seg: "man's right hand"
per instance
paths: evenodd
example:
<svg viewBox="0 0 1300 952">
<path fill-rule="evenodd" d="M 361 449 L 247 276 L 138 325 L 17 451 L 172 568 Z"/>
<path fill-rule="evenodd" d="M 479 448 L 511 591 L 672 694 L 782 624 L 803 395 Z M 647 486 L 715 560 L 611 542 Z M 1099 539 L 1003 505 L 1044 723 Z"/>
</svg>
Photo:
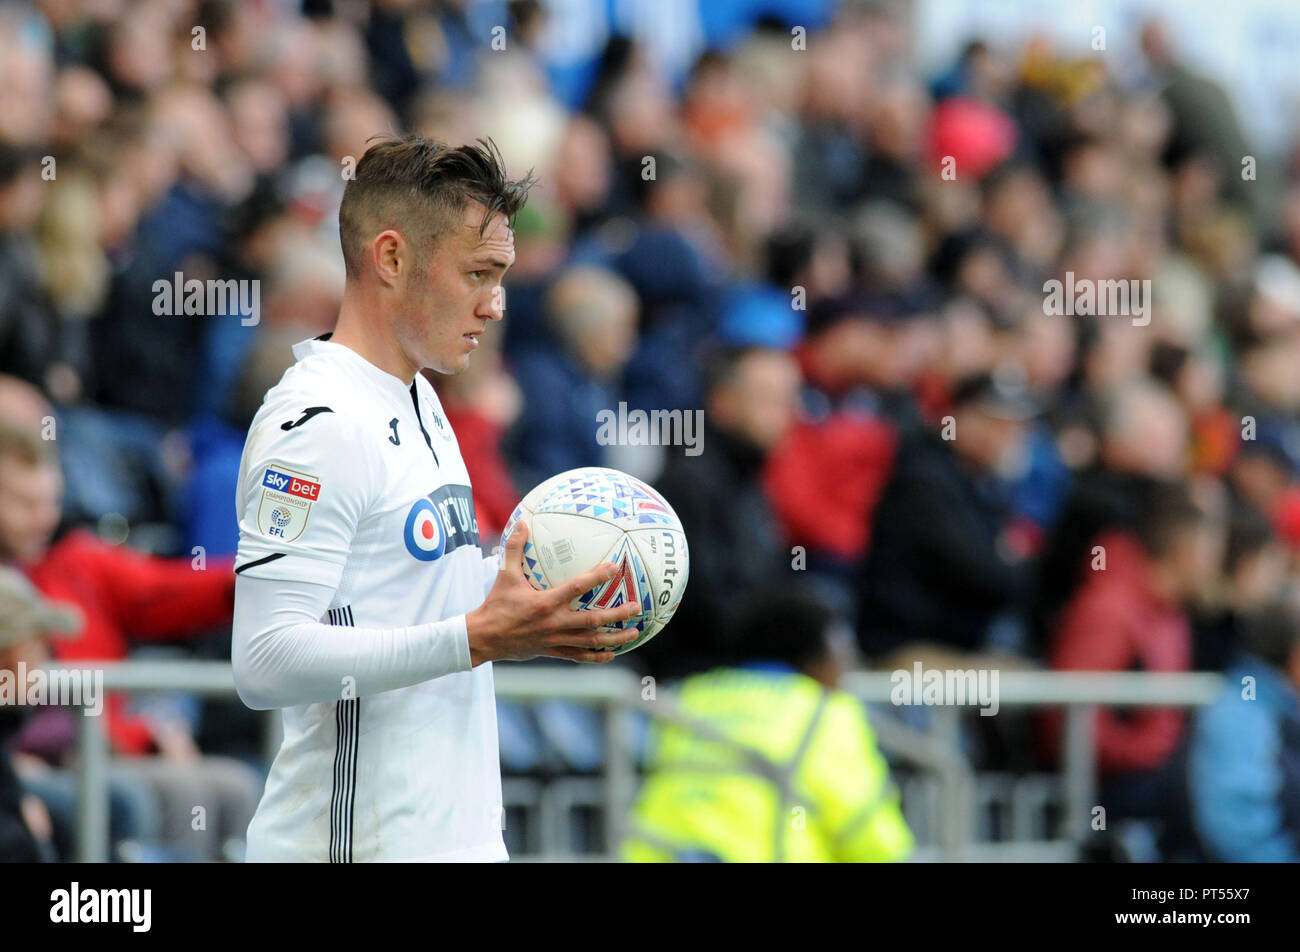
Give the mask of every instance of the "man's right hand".
<svg viewBox="0 0 1300 952">
<path fill-rule="evenodd" d="M 522 560 L 529 527 L 520 521 L 505 545 L 504 558 L 497 579 L 483 604 L 466 616 L 466 622 L 472 667 L 487 661 L 510 660 L 521 661 L 540 656 L 563 658 L 579 662 L 606 663 L 615 657 L 612 649 L 641 637 L 636 627 L 616 632 L 601 632 L 592 629 L 626 622 L 640 613 L 640 606 L 633 602 L 611 609 L 575 611 L 570 605 L 574 599 L 614 577 L 618 569 L 612 562 L 603 564 L 561 586 L 541 591 L 534 589 L 523 572 Z"/>
</svg>

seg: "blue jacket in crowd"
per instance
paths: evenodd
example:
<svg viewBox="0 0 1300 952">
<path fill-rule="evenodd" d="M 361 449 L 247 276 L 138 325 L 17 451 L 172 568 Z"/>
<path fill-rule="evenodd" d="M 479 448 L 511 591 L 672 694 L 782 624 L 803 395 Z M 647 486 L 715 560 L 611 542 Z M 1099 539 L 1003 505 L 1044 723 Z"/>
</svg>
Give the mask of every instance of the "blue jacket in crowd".
<svg viewBox="0 0 1300 952">
<path fill-rule="evenodd" d="M 1227 683 L 1224 693 L 1197 717 L 1191 739 L 1189 774 L 1192 815 L 1200 843 L 1214 861 L 1241 862 L 1300 862 L 1300 691 L 1279 670 L 1251 655 L 1245 655 L 1225 673 Z M 1255 699 L 1243 699 L 1245 677 L 1254 677 Z"/>
</svg>

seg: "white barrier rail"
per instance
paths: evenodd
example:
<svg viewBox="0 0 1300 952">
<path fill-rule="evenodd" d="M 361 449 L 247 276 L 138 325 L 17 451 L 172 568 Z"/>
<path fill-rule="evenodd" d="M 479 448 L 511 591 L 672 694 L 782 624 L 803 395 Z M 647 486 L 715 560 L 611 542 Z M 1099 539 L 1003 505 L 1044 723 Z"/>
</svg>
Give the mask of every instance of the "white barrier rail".
<svg viewBox="0 0 1300 952">
<path fill-rule="evenodd" d="M 1222 675 L 1211 673 L 1068 672 L 1033 670 L 999 671 L 997 701 L 999 707 L 1064 707 L 1064 724 L 1061 758 L 1065 801 L 1059 833 L 1061 839 L 1079 846 L 1090 832 L 1091 809 L 1096 805 L 1097 774 L 1093 717 L 1098 707 L 1166 706 L 1195 708 L 1212 702 L 1224 686 Z M 866 702 L 890 703 L 895 681 L 889 672 L 850 672 L 841 686 Z M 960 713 L 974 713 L 973 707 L 936 707 L 933 736 L 941 746 L 959 757 Z M 970 838 L 949 835 L 942 844 L 945 859 L 960 859 Z M 948 823 L 969 823 L 968 800 L 961 800 L 962 806 L 950 805 L 948 809 L 961 809 L 958 818 Z"/>
<path fill-rule="evenodd" d="M 1224 685 L 1220 675 L 1199 673 L 1177 674 L 999 671 L 998 706 L 1065 708 L 1063 775 L 1067 800 L 1060 833 L 1063 840 L 1079 843 L 1086 834 L 1097 781 L 1091 717 L 1098 706 L 1200 706 L 1212 701 Z M 642 699 L 642 681 L 629 669 L 603 667 L 561 668 L 538 665 L 498 664 L 493 671 L 498 697 L 520 700 L 564 699 L 604 708 L 606 744 L 604 819 L 607 847 L 612 853 L 620 839 L 637 784 L 634 754 L 626 729 L 628 712 L 636 708 L 656 718 L 675 719 L 668 706 Z M 960 717 L 976 713 L 956 706 L 937 706 L 931 734 L 921 734 L 877 713 L 874 721 L 881 744 L 892 753 L 938 774 L 943 792 L 944 813 L 938 856 L 955 861 L 970 856 L 970 768 L 959 748 Z M 101 717 L 79 717 L 77 855 L 82 862 L 103 862 L 109 858 L 108 783 L 109 748 Z M 229 663 L 185 661 L 129 661 L 102 665 L 105 689 L 121 691 L 184 691 L 207 696 L 235 697 L 233 677 Z M 854 672 L 846 677 L 842 687 L 867 703 L 890 704 L 893 682 L 888 672 Z"/>
</svg>

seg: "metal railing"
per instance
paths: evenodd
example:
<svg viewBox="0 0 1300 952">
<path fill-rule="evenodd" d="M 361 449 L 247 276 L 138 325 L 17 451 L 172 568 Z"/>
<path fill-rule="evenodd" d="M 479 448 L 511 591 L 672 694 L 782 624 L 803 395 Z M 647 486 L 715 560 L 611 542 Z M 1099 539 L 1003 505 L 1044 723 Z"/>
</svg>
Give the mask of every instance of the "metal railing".
<svg viewBox="0 0 1300 952">
<path fill-rule="evenodd" d="M 1176 674 L 1000 671 L 997 704 L 1016 707 L 1065 707 L 1063 778 L 1066 800 L 1060 831 L 1061 840 L 1078 845 L 1089 832 L 1088 819 L 1095 800 L 1096 778 L 1093 714 L 1099 706 L 1199 706 L 1211 702 L 1223 686 L 1220 675 L 1196 673 Z M 608 853 L 616 851 L 637 786 L 637 767 L 627 719 L 636 709 L 656 718 L 678 721 L 675 705 L 642 699 L 642 681 L 628 669 L 597 667 L 567 669 L 500 663 L 493 668 L 497 696 L 520 701 L 563 699 L 603 708 L 606 756 L 603 775 L 605 840 Z M 921 732 L 875 709 L 871 719 L 880 744 L 889 753 L 937 776 L 942 807 L 938 848 L 926 855 L 947 860 L 969 859 L 981 854 L 972 840 L 973 773 L 960 745 L 961 716 L 975 714 L 969 707 L 934 706 L 930 732 Z M 82 862 L 101 862 L 109 859 L 109 745 L 101 716 L 81 716 L 79 722 L 77 857 Z M 205 696 L 236 697 L 233 676 L 228 662 L 128 661 L 103 665 L 104 689 L 119 691 L 184 691 Z M 889 672 L 853 672 L 841 686 L 866 703 L 889 704 L 894 683 Z M 278 710 L 268 712 L 269 735 L 279 728 Z M 672 693 L 659 685 L 655 696 L 672 699 Z"/>
<path fill-rule="evenodd" d="M 1094 716 L 1099 707 L 1161 706 L 1194 707 L 1211 703 L 1222 689 L 1223 677 L 1210 673 L 1179 673 L 999 671 L 997 701 L 1000 707 L 1064 707 L 1064 725 L 1061 757 L 1065 803 L 1058 837 L 1079 846 L 1090 831 L 1091 810 L 1096 804 L 1097 779 Z M 842 687 L 866 702 L 889 703 L 895 686 L 890 672 L 854 672 L 846 676 Z M 964 712 L 974 714 L 972 707 L 936 706 L 932 737 L 940 747 L 960 757 L 960 715 Z M 943 841 L 944 859 L 960 859 L 971 838 L 964 836 Z M 962 811 L 958 821 L 968 831 L 969 798 L 956 808 Z"/>
</svg>

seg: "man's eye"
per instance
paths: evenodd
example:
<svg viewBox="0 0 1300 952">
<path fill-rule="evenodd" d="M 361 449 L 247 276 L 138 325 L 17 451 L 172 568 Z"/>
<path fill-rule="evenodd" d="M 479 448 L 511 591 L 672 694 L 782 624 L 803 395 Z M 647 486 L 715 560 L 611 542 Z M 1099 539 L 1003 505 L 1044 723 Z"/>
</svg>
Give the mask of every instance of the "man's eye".
<svg viewBox="0 0 1300 952">
<path fill-rule="evenodd" d="M 488 273 L 483 270 L 478 270 L 470 272 L 471 277 L 476 281 L 480 281 Z"/>
</svg>

